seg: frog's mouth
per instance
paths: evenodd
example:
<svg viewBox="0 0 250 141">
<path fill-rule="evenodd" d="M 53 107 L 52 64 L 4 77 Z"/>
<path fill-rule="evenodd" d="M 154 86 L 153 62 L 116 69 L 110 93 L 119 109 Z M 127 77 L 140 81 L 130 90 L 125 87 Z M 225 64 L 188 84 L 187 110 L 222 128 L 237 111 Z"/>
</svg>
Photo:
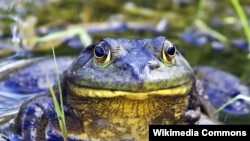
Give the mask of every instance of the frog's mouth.
<svg viewBox="0 0 250 141">
<path fill-rule="evenodd" d="M 128 99 L 132 99 L 141 100 L 149 98 L 153 96 L 184 96 L 188 94 L 192 88 L 193 82 L 194 81 L 189 81 L 185 83 L 178 86 L 173 87 L 165 89 L 156 90 L 144 92 L 133 92 L 125 91 L 113 90 L 101 89 L 89 88 L 76 85 L 69 82 L 68 83 L 68 87 L 70 91 L 77 95 L 81 97 L 96 98 L 106 98 L 123 97 Z"/>
</svg>

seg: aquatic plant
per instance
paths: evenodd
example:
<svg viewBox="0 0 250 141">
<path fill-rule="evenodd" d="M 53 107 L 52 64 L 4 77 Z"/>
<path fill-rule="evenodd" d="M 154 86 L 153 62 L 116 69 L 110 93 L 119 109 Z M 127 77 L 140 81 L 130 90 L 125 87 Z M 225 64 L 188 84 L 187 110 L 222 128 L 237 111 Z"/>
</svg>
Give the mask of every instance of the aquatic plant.
<svg viewBox="0 0 250 141">
<path fill-rule="evenodd" d="M 239 17 L 243 27 L 243 29 L 245 33 L 248 43 L 248 56 L 247 56 L 250 60 L 250 26 L 248 24 L 248 20 L 246 15 L 244 11 L 243 10 L 243 9 L 238 0 L 231 0 L 231 2 L 234 7 L 234 8 L 236 11 Z"/>
<path fill-rule="evenodd" d="M 56 97 L 55 93 L 52 87 L 52 85 L 48 77 L 48 75 L 46 75 L 47 77 L 47 81 L 49 85 L 50 90 L 52 97 L 58 119 L 61 131 L 62 131 L 62 134 L 64 141 L 67 141 L 67 134 L 66 123 L 64 109 L 62 94 L 62 90 L 60 80 L 58 68 L 56 61 L 55 53 L 54 48 L 53 46 L 52 48 L 53 56 L 55 65 L 55 69 L 57 78 L 59 94 L 59 101 L 60 99 L 59 103 Z"/>
<path fill-rule="evenodd" d="M 238 0 L 231 0 L 231 2 L 239 17 L 243 27 L 243 29 L 247 38 L 248 44 L 248 48 L 249 50 L 247 58 L 250 59 L 250 25 L 249 27 L 247 17 L 244 11 L 243 10 L 243 9 Z M 240 94 L 236 96 L 235 97 L 228 101 L 217 109 L 215 112 L 215 113 L 219 113 L 221 111 L 227 106 L 237 101 L 238 100 L 243 99 L 241 100 L 249 101 L 250 103 L 250 97 L 242 94 Z"/>
<path fill-rule="evenodd" d="M 221 106 L 214 112 L 217 113 L 221 111 L 227 106 L 237 101 L 238 100 L 242 99 L 248 101 L 250 101 L 250 97 L 242 94 L 240 94 L 231 99 Z"/>
</svg>

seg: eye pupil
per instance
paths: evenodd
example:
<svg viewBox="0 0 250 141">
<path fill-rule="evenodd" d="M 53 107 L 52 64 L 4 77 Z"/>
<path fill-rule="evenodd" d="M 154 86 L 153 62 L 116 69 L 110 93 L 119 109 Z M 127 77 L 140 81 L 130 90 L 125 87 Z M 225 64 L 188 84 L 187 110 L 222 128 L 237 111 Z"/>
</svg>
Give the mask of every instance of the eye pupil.
<svg viewBox="0 0 250 141">
<path fill-rule="evenodd" d="M 176 51 L 174 45 L 170 45 L 167 49 L 167 53 L 170 55 L 174 55 Z"/>
<path fill-rule="evenodd" d="M 95 49 L 95 55 L 98 57 L 103 57 L 105 55 L 105 51 L 102 47 L 98 46 L 96 46 Z"/>
</svg>

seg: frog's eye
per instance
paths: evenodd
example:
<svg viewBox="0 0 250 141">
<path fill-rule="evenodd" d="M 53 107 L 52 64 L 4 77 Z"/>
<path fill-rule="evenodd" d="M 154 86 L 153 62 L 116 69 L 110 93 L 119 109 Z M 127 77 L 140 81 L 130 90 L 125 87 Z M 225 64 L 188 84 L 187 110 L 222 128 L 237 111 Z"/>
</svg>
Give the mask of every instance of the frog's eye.
<svg viewBox="0 0 250 141">
<path fill-rule="evenodd" d="M 174 45 L 168 41 L 166 40 L 163 45 L 162 49 L 162 53 L 161 54 L 163 62 L 168 65 L 172 65 L 174 63 L 173 60 L 174 62 L 174 57 L 176 53 L 176 49 Z"/>
<path fill-rule="evenodd" d="M 100 44 L 95 46 L 94 51 L 94 56 L 96 60 L 96 62 L 100 65 L 104 65 L 108 63 L 109 61 L 110 63 L 111 57 L 109 44 L 104 41 L 101 41 Z"/>
</svg>

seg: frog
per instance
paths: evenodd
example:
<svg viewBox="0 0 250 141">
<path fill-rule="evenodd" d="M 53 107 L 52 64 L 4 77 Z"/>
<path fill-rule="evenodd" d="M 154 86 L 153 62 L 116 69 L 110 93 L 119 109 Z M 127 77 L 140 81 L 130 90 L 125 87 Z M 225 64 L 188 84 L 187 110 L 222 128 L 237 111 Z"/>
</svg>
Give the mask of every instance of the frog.
<svg viewBox="0 0 250 141">
<path fill-rule="evenodd" d="M 210 120 L 213 116 L 214 107 L 205 95 L 201 84 L 196 78 L 194 71 L 186 60 L 178 50 L 173 43 L 163 36 L 159 36 L 154 38 L 142 39 L 106 38 L 102 39 L 99 43 L 91 45 L 83 49 L 80 54 L 63 73 L 61 81 L 64 108 L 68 135 L 68 140 L 148 140 L 148 126 L 156 124 L 158 125 L 187 124 L 201 124 L 205 119 Z M 11 125 L 11 129 L 13 132 L 9 138 L 13 140 L 62 140 L 61 132 L 58 120 L 51 94 L 48 91 L 46 94 L 37 96 L 25 102 L 21 107 Z M 55 86 L 54 90 L 59 99 L 59 88 Z M 206 123 L 217 124 L 221 123 L 212 120 Z"/>
<path fill-rule="evenodd" d="M 153 124 L 195 124 L 198 120 L 200 116 L 195 87 L 195 77 L 192 69 L 188 63 L 177 50 L 174 44 L 162 36 L 151 39 L 126 39 L 120 38 L 116 39 L 110 38 L 105 38 L 97 44 L 86 47 L 64 73 L 62 80 L 62 88 L 65 113 L 69 140 L 147 140 L 148 129 L 148 125 Z M 60 128 L 51 95 L 49 93 L 44 95 L 33 98 L 22 105 L 14 121 L 13 127 L 14 137 L 12 138 L 23 140 L 48 140 L 61 137 Z M 56 94 L 58 95 L 58 91 L 55 87 Z M 193 113 L 192 116 L 187 113 Z"/>
</svg>

